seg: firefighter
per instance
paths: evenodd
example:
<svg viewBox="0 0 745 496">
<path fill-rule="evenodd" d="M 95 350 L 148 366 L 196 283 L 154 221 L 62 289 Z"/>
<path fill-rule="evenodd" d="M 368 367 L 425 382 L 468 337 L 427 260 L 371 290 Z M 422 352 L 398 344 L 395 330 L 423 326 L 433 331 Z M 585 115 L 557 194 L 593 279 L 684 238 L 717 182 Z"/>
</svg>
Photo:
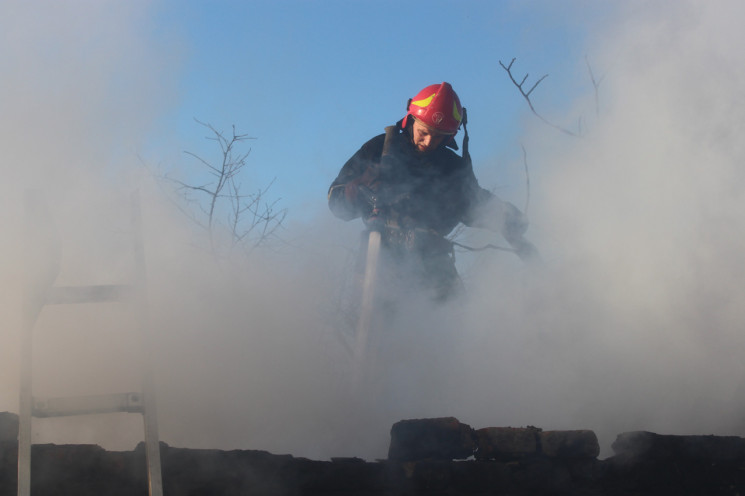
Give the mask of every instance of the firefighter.
<svg viewBox="0 0 745 496">
<path fill-rule="evenodd" d="M 381 253 L 385 254 L 387 266 L 406 280 L 411 280 L 418 286 L 432 291 L 435 298 L 442 300 L 454 294 L 461 283 L 454 264 L 453 244 L 445 238 L 460 222 L 471 227 L 485 228 L 502 234 L 507 241 L 516 246 L 520 244 L 528 225 L 526 217 L 513 205 L 500 199 L 490 192 L 480 187 L 474 174 L 468 150 L 468 135 L 465 129 L 465 110 L 451 85 L 444 82 L 426 87 L 408 101 L 406 115 L 384 134 L 374 137 L 363 145 L 344 165 L 328 191 L 328 203 L 333 214 L 346 221 L 361 217 L 367 228 L 381 231 Z M 464 128 L 463 156 L 458 155 L 455 137 L 462 124 Z"/>
</svg>

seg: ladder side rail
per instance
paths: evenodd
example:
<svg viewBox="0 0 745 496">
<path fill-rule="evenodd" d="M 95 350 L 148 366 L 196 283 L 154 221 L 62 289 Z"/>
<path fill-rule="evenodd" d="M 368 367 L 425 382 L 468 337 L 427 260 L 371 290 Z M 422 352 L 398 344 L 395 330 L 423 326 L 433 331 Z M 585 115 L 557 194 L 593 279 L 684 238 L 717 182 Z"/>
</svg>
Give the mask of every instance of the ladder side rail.
<svg viewBox="0 0 745 496">
<path fill-rule="evenodd" d="M 30 496 L 31 464 L 32 408 L 33 399 L 32 394 L 32 363 L 33 329 L 36 318 L 28 313 L 25 317 L 26 325 L 24 325 L 21 347 L 20 387 L 19 396 L 19 422 L 17 468 L 17 496 Z"/>
<path fill-rule="evenodd" d="M 142 222 L 139 195 L 138 191 L 131 195 L 131 207 L 133 238 L 133 246 L 135 262 L 135 279 L 134 286 L 138 289 L 135 293 L 139 319 L 138 325 L 142 342 L 144 367 L 143 382 L 143 415 L 145 442 L 146 460 L 148 472 L 148 484 L 149 496 L 162 496 L 162 473 L 160 451 L 160 444 L 157 421 L 157 414 L 152 364 L 155 344 L 151 330 L 148 325 L 149 319 L 149 313 L 147 293 L 146 265 L 142 235 Z"/>
<path fill-rule="evenodd" d="M 58 233 L 44 196 L 40 191 L 27 190 L 24 195 L 25 237 L 25 271 L 26 275 L 25 300 L 23 304 L 23 323 L 20 356 L 19 413 L 19 424 L 17 466 L 17 496 L 30 496 L 31 480 L 32 412 L 33 406 L 32 377 L 33 351 L 33 331 L 37 320 L 45 304 L 47 296 L 59 273 L 61 253 L 61 245 Z"/>
</svg>

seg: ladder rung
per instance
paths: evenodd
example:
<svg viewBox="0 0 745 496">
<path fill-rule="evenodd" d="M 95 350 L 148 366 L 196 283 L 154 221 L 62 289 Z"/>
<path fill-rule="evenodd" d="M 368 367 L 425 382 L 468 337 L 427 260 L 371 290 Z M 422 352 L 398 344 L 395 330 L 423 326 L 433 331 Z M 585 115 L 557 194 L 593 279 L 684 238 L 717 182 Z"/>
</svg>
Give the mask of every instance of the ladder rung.
<svg viewBox="0 0 745 496">
<path fill-rule="evenodd" d="M 121 412 L 138 413 L 143 413 L 142 393 L 127 393 L 70 397 L 46 398 L 34 398 L 32 414 L 35 417 L 52 417 Z"/>
<path fill-rule="evenodd" d="M 132 285 L 93 285 L 89 286 L 62 286 L 50 288 L 46 302 L 48 304 L 71 304 L 101 302 L 112 301 L 119 301 L 131 297 L 133 290 Z"/>
</svg>

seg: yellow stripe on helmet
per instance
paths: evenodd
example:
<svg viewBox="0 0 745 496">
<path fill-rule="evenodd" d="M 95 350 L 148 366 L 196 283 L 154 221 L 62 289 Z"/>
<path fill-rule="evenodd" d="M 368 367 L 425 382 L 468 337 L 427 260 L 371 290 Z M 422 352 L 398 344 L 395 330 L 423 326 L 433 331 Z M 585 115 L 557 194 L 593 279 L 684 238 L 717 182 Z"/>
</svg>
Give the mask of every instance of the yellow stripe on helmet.
<svg viewBox="0 0 745 496">
<path fill-rule="evenodd" d="M 429 106 L 436 95 L 436 93 L 433 93 L 432 95 L 424 99 L 419 100 L 415 101 L 413 101 L 410 103 L 419 107 L 425 107 Z"/>
<path fill-rule="evenodd" d="M 458 110 L 457 106 L 455 102 L 453 102 L 453 116 L 456 120 L 456 121 L 460 123 L 462 121 L 462 117 Z"/>
</svg>

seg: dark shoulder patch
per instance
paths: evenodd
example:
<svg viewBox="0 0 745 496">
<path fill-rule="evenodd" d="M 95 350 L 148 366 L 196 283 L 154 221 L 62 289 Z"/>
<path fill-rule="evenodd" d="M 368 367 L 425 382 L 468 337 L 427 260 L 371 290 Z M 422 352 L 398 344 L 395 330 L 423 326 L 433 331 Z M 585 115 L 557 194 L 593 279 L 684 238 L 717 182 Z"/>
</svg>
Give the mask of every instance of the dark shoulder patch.
<svg viewBox="0 0 745 496">
<path fill-rule="evenodd" d="M 360 151 L 366 155 L 364 156 L 379 156 L 382 152 L 384 142 L 385 138 L 385 134 L 381 134 L 372 138 L 362 145 Z"/>
<path fill-rule="evenodd" d="M 467 169 L 468 162 L 452 150 L 447 148 L 441 148 L 439 154 L 438 161 L 445 165 L 445 170 L 452 171 L 457 171 Z"/>
</svg>

